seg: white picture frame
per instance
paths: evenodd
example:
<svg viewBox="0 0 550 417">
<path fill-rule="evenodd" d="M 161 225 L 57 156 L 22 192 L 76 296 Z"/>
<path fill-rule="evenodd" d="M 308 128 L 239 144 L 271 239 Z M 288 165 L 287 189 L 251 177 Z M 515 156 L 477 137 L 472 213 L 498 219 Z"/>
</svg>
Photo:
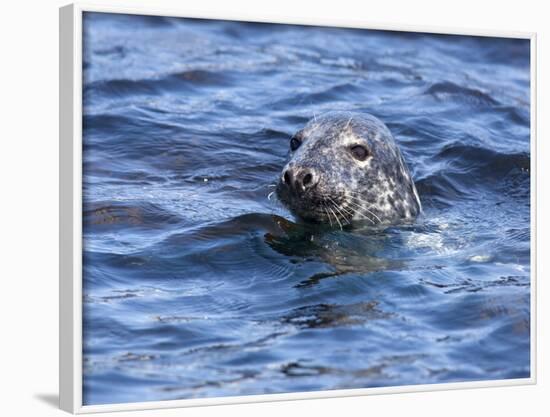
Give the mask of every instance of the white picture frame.
<svg viewBox="0 0 550 417">
<path fill-rule="evenodd" d="M 438 28 L 411 26 L 383 26 L 364 23 L 335 21 L 328 18 L 322 21 L 311 21 L 297 20 L 290 17 L 280 20 L 264 19 L 260 16 L 197 15 L 183 11 L 116 6 L 110 7 L 79 3 L 62 7 L 59 12 L 60 82 L 60 107 L 59 111 L 60 139 L 59 155 L 60 159 L 60 232 L 59 322 L 60 330 L 59 350 L 60 408 L 68 412 L 81 414 L 98 412 L 153 409 L 243 403 L 398 393 L 535 384 L 537 364 L 536 337 L 536 287 L 537 277 L 536 262 L 537 258 L 536 237 L 536 178 L 537 166 L 536 143 L 536 33 L 512 32 L 472 31 L 453 28 Z M 101 405 L 83 405 L 82 396 L 82 17 L 84 12 L 99 12 L 249 21 L 360 28 L 481 36 L 491 36 L 530 39 L 531 48 L 531 257 L 531 370 L 529 378 L 390 387 L 354 389 L 231 397 L 175 400 Z"/>
</svg>

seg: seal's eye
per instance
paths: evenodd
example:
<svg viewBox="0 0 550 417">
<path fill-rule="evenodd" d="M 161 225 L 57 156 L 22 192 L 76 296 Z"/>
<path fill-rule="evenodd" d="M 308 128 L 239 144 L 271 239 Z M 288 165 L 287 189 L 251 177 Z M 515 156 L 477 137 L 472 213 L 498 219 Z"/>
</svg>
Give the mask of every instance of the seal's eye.
<svg viewBox="0 0 550 417">
<path fill-rule="evenodd" d="M 370 154 L 367 148 L 361 145 L 354 145 L 350 147 L 350 150 L 354 158 L 360 161 L 363 161 L 367 159 L 367 158 Z"/>
<path fill-rule="evenodd" d="M 292 151 L 295 151 L 297 149 L 298 149 L 302 142 L 296 137 L 292 137 L 290 141 L 290 147 Z"/>
</svg>

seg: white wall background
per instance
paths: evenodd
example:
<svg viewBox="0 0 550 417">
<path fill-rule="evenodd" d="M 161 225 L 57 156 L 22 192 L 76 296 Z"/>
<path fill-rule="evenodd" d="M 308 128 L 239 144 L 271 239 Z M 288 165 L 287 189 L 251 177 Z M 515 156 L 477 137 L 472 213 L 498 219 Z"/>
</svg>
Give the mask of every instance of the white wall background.
<svg viewBox="0 0 550 417">
<path fill-rule="evenodd" d="M 3 1 L 0 17 L 0 246 L 0 414 L 7 416 L 49 416 L 66 414 L 57 409 L 58 367 L 57 351 L 58 347 L 58 103 L 58 8 L 66 2 L 55 0 Z M 539 163 L 538 228 L 539 265 L 538 270 L 538 386 L 529 386 L 348 398 L 141 412 L 137 415 L 158 416 L 273 416 L 302 414 L 323 416 L 342 415 L 399 415 L 446 416 L 537 416 L 545 414 L 543 405 L 550 395 L 549 295 L 547 277 L 550 266 L 547 255 L 550 248 L 547 214 L 550 208 L 545 179 L 549 177 L 548 115 L 550 111 L 548 96 L 550 76 L 550 27 L 543 1 L 524 0 L 516 2 L 465 0 L 451 2 L 421 0 L 335 1 L 251 0 L 149 1 L 126 0 L 126 5 L 150 6 L 194 12 L 237 15 L 315 19 L 336 19 L 377 23 L 497 30 L 538 32 L 538 159 Z M 98 2 L 100 4 L 116 4 L 116 0 Z M 121 417 L 131 413 L 116 413 Z"/>
</svg>

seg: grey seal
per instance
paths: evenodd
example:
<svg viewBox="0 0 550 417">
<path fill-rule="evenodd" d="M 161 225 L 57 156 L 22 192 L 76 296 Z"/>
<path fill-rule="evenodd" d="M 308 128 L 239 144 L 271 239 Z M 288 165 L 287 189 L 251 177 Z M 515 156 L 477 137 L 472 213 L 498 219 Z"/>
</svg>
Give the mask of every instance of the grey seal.
<svg viewBox="0 0 550 417">
<path fill-rule="evenodd" d="M 421 211 L 421 202 L 407 165 L 391 133 L 384 123 L 370 114 L 343 112 L 330 112 L 313 118 L 290 139 L 290 149 L 288 161 L 284 167 L 276 188 L 277 198 L 301 219 L 312 222 L 325 223 L 340 227 L 358 220 L 363 220 L 371 225 L 392 224 L 414 219 Z"/>
</svg>

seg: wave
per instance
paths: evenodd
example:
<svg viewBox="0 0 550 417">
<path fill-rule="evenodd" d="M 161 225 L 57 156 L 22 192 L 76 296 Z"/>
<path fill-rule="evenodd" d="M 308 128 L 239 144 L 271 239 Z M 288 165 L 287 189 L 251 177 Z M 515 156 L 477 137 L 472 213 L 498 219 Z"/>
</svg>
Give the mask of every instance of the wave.
<svg viewBox="0 0 550 417">
<path fill-rule="evenodd" d="M 111 113 L 103 113 L 99 114 L 87 114 L 83 116 L 84 144 L 86 146 L 90 140 L 97 136 L 99 140 L 93 143 L 100 145 L 106 142 L 105 136 L 109 135 L 115 138 L 122 136 L 134 135 L 140 138 L 144 137 L 143 133 L 145 129 L 155 129 L 157 136 L 169 134 L 176 134 L 181 127 L 174 124 L 151 118 L 134 115 L 133 116 Z M 155 142 L 150 138 L 146 136 L 147 141 L 151 144 Z M 112 132 L 116 132 L 115 136 Z"/>
<path fill-rule="evenodd" d="M 434 96 L 433 97 L 440 100 L 444 100 L 451 96 L 456 100 L 460 100 L 473 105 L 482 106 L 493 106 L 501 104 L 489 94 L 480 90 L 472 88 L 464 87 L 448 81 L 433 83 L 423 94 Z"/>
<path fill-rule="evenodd" d="M 416 185 L 420 194 L 432 202 L 448 205 L 452 201 L 459 199 L 479 199 L 479 191 L 504 193 L 508 195 L 524 196 L 525 192 L 529 193 L 530 169 L 530 156 L 527 152 L 509 153 L 500 153 L 494 150 L 455 142 L 445 146 L 433 157 L 433 166 L 441 167 L 436 171 L 431 172 L 416 181 Z"/>
<path fill-rule="evenodd" d="M 364 97 L 364 91 L 355 84 L 351 82 L 347 82 L 336 85 L 332 85 L 315 91 L 301 92 L 286 96 L 285 98 L 274 101 L 269 107 L 273 110 L 286 110 L 293 107 L 314 103 L 317 107 L 323 103 L 333 103 L 339 100 L 353 102 L 356 97 L 358 99 Z"/>
<path fill-rule="evenodd" d="M 440 152 L 435 156 L 436 160 L 446 162 L 447 166 L 451 167 L 456 171 L 465 172 L 480 175 L 486 178 L 500 178 L 515 169 L 527 172 L 530 170 L 530 156 L 527 152 L 509 153 L 501 153 L 491 149 L 455 142 L 443 147 Z"/>
<path fill-rule="evenodd" d="M 133 204 L 109 201 L 110 202 L 96 202 L 84 204 L 83 219 L 84 228 L 93 228 L 95 232 L 100 228 L 104 227 L 110 231 L 117 227 L 125 228 L 130 227 L 149 228 L 158 229 L 163 227 L 180 223 L 182 218 L 152 203 L 144 201 Z"/>
<path fill-rule="evenodd" d="M 156 78 L 132 79 L 113 79 L 99 80 L 85 83 L 83 90 L 84 100 L 88 100 L 97 95 L 104 97 L 130 96 L 143 95 L 158 95 L 164 92 L 187 91 L 201 87 L 226 87 L 232 84 L 233 78 L 228 72 L 201 70 L 203 69 L 196 69 L 167 74 Z"/>
</svg>

